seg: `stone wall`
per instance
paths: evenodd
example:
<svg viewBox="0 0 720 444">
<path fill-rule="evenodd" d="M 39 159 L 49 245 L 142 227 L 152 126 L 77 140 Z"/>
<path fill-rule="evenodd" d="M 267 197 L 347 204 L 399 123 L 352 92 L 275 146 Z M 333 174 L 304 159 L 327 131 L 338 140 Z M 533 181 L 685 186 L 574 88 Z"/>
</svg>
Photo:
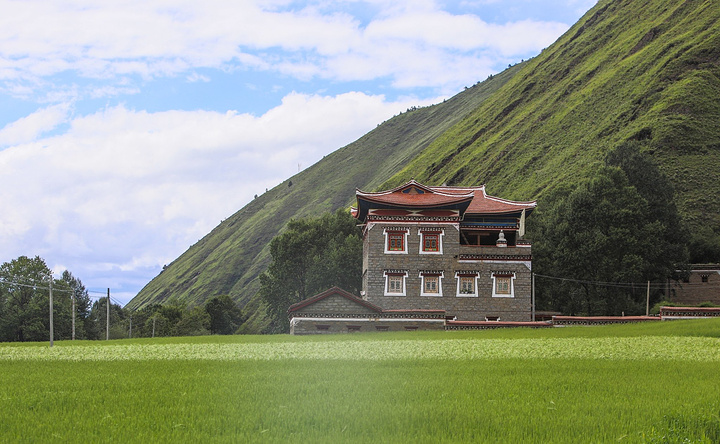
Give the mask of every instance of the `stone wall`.
<svg viewBox="0 0 720 444">
<path fill-rule="evenodd" d="M 531 252 L 530 246 L 501 248 L 461 246 L 458 223 L 405 223 L 398 225 L 378 223 L 369 226 L 364 238 L 364 299 L 385 309 L 436 309 L 445 310 L 449 316 L 456 316 L 458 320 L 484 320 L 488 317 L 508 321 L 531 321 L 531 275 L 529 267 Z M 421 239 L 419 228 L 442 228 L 442 254 L 420 254 Z M 408 228 L 406 254 L 389 254 L 385 252 L 385 233 L 386 229 Z M 514 273 L 514 297 L 493 297 L 493 272 Z M 443 296 L 421 296 L 422 279 L 420 275 L 422 271 L 442 271 L 441 287 Z M 388 270 L 408 272 L 405 281 L 405 296 L 385 295 L 386 278 L 384 273 Z M 456 272 L 477 273 L 477 297 L 458 296 Z"/>
<path fill-rule="evenodd" d="M 708 269 L 693 269 L 690 274 L 688 282 L 673 282 L 671 290 L 671 301 L 678 304 L 687 305 L 698 305 L 705 302 L 709 302 L 716 305 L 720 305 L 720 265 L 705 267 Z M 705 281 L 702 280 L 705 275 Z"/>
<path fill-rule="evenodd" d="M 363 333 L 372 332 L 395 331 L 436 330 L 444 330 L 445 327 L 444 320 L 440 319 L 425 320 L 403 319 L 392 320 L 379 318 L 365 318 L 349 319 L 329 318 L 325 319 L 321 318 L 307 318 L 297 317 L 291 320 L 291 328 L 290 333 L 297 335 L 321 334 L 344 333 Z"/>
</svg>

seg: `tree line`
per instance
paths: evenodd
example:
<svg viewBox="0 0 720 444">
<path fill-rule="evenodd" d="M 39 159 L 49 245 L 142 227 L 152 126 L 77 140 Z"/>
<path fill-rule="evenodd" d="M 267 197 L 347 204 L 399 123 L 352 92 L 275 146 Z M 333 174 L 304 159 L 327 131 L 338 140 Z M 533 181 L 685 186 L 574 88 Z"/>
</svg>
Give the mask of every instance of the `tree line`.
<svg viewBox="0 0 720 444">
<path fill-rule="evenodd" d="M 106 334 L 108 297 L 100 297 L 93 302 L 87 289 L 70 271 L 64 271 L 59 279 L 54 278 L 50 269 L 41 257 L 22 256 L 0 265 L 0 342 L 45 341 L 49 339 L 50 321 L 49 310 L 50 286 L 53 291 L 53 324 L 54 340 L 72 340 L 73 297 L 75 313 L 75 339 L 84 340 L 105 339 Z M 110 302 L 110 338 L 169 336 L 217 334 L 233 334 L 244 320 L 241 309 L 228 295 L 221 295 L 210 299 L 200 306 L 189 307 L 182 303 L 154 304 L 135 311 L 124 310 L 119 304 Z"/>
</svg>

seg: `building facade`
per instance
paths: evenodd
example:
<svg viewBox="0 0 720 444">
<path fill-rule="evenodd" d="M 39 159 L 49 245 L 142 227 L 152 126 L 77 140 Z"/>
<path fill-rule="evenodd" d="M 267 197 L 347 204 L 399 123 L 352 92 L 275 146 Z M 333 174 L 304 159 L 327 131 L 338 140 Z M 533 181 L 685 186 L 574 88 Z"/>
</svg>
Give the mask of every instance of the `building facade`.
<svg viewBox="0 0 720 444">
<path fill-rule="evenodd" d="M 671 301 L 678 304 L 687 305 L 699 305 L 705 303 L 720 305 L 720 264 L 692 264 L 686 279 L 679 281 L 673 281 L 671 285 Z"/>
<path fill-rule="evenodd" d="M 362 299 L 386 310 L 444 310 L 448 318 L 460 321 L 532 321 L 531 283 L 532 253 L 531 243 L 523 239 L 525 219 L 535 208 L 536 202 L 515 202 L 487 195 L 484 187 L 429 187 L 413 180 L 391 190 L 371 193 L 356 190 L 357 206 L 352 212 L 363 228 L 363 286 Z"/>
</svg>

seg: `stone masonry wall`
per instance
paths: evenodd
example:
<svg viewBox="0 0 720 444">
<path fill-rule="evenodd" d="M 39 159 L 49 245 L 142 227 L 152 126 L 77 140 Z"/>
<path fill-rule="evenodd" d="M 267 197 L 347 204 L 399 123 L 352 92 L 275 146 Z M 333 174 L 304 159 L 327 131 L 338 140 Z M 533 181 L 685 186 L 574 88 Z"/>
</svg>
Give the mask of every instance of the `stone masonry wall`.
<svg viewBox="0 0 720 444">
<path fill-rule="evenodd" d="M 437 309 L 446 310 L 448 316 L 456 316 L 458 320 L 483 320 L 487 317 L 498 317 L 504 321 L 531 321 L 531 270 L 520 260 L 459 260 L 460 254 L 474 253 L 508 255 L 531 255 L 531 247 L 510 247 L 506 248 L 461 246 L 458 223 L 384 224 L 378 221 L 366 234 L 364 242 L 364 263 L 365 299 L 385 309 Z M 407 254 L 386 254 L 384 228 L 409 227 L 406 248 Z M 443 254 L 420 254 L 421 237 L 418 233 L 419 228 L 443 228 L 442 244 Z M 514 297 L 492 297 L 492 272 L 514 272 Z M 385 296 L 385 270 L 402 270 L 407 272 L 405 296 Z M 421 296 L 421 270 L 435 270 L 444 272 L 441 281 L 442 296 Z M 457 280 L 455 276 L 457 271 L 477 272 L 478 297 L 457 297 Z"/>
<path fill-rule="evenodd" d="M 443 320 L 435 320 L 431 322 L 409 319 L 405 320 L 391 321 L 380 319 L 362 318 L 349 320 L 335 319 L 330 318 L 328 319 L 297 319 L 292 323 L 290 333 L 297 335 L 321 334 L 344 333 L 360 333 L 388 331 L 444 330 L 445 326 Z"/>
</svg>

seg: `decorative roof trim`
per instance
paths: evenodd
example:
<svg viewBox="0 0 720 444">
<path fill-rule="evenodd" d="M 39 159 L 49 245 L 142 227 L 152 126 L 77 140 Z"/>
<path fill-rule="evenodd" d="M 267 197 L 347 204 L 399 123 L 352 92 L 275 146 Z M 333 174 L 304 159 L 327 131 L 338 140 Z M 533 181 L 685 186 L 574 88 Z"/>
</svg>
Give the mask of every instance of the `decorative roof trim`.
<svg viewBox="0 0 720 444">
<path fill-rule="evenodd" d="M 463 194 L 453 193 L 449 193 L 442 191 L 445 188 L 452 188 L 450 187 L 433 187 L 424 185 L 412 179 L 411 180 L 401 185 L 389 190 L 377 192 L 365 192 L 356 187 L 356 195 L 371 199 L 374 196 L 385 196 L 405 189 L 411 187 L 415 187 L 430 193 L 452 198 L 460 198 L 460 197 L 473 199 L 474 195 L 474 188 L 463 188 L 468 190 L 468 192 Z"/>
</svg>

